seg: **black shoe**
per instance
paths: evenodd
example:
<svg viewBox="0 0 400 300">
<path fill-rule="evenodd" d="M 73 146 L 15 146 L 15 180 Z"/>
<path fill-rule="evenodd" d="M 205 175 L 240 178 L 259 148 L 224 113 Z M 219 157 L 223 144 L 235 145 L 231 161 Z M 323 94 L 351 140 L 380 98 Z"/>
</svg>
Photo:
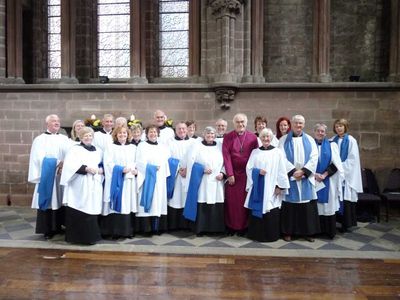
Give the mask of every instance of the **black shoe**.
<svg viewBox="0 0 400 300">
<path fill-rule="evenodd" d="M 240 230 L 236 232 L 237 236 L 242 237 L 246 236 L 247 232 L 247 229 L 243 229 L 245 230 Z"/>
</svg>

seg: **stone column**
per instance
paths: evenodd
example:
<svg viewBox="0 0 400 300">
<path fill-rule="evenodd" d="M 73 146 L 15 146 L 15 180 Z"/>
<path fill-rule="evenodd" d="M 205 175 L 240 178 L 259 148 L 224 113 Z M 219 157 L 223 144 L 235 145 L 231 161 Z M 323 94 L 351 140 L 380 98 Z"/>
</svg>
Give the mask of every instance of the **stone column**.
<svg viewBox="0 0 400 300">
<path fill-rule="evenodd" d="M 313 73 L 312 80 L 316 82 L 331 82 L 332 80 L 330 73 L 330 4 L 330 0 L 314 0 L 314 12 L 313 35 Z"/>
<path fill-rule="evenodd" d="M 0 81 L 4 81 L 6 74 L 6 0 L 0 0 Z"/>
<path fill-rule="evenodd" d="M 23 55 L 22 51 L 23 47 L 23 41 L 22 14 L 22 5 L 21 0 L 7 0 L 6 15 L 7 24 L 6 22 L 7 49 L 6 64 L 7 64 L 6 77 L 6 83 L 25 83 L 23 79 L 23 65 L 22 63 Z"/>
<path fill-rule="evenodd" d="M 252 0 L 251 15 L 251 73 L 253 77 L 253 82 L 258 83 L 266 81 L 263 75 L 263 70 L 264 38 L 264 0 Z"/>
<path fill-rule="evenodd" d="M 76 78 L 76 13 L 76 5 L 75 0 L 61 0 L 61 83 L 78 83 L 78 80 Z"/>
<path fill-rule="evenodd" d="M 390 9 L 391 13 L 390 34 L 390 45 L 389 72 L 388 81 L 392 81 L 399 82 L 400 80 L 400 5 L 398 0 L 391 0 L 391 5 Z"/>
<path fill-rule="evenodd" d="M 145 11 L 144 0 L 131 0 L 130 29 L 130 79 L 127 81 L 130 83 L 139 84 L 143 84 L 148 83 L 146 76 L 145 41 Z"/>
</svg>

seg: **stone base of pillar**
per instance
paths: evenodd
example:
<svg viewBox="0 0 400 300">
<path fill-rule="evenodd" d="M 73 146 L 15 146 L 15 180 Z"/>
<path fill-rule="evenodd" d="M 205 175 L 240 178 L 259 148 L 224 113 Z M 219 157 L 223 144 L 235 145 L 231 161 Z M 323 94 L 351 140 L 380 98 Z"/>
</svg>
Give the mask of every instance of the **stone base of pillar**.
<svg viewBox="0 0 400 300">
<path fill-rule="evenodd" d="M 242 77 L 242 83 L 263 83 L 265 82 L 265 78 L 263 76 L 251 75 L 247 75 Z"/>
<path fill-rule="evenodd" d="M 317 75 L 313 75 L 311 81 L 313 82 L 328 83 L 332 82 L 332 78 L 330 74 L 321 74 Z"/>
<path fill-rule="evenodd" d="M 130 83 L 135 84 L 147 84 L 148 82 L 147 78 L 138 76 L 132 76 L 134 77 L 130 77 L 130 79 L 126 82 Z"/>
<path fill-rule="evenodd" d="M 78 84 L 79 82 L 77 78 L 75 77 L 62 77 L 59 82 L 61 84 Z"/>
<path fill-rule="evenodd" d="M 387 81 L 390 82 L 400 82 L 400 74 L 392 74 L 388 76 Z"/>
<path fill-rule="evenodd" d="M 237 75 L 232 73 L 223 73 L 218 75 L 217 74 L 215 82 L 218 83 L 236 83 L 237 81 Z"/>
<path fill-rule="evenodd" d="M 0 78 L 0 83 L 3 84 L 25 84 L 25 82 L 23 78 L 19 77 L 8 77 L 4 78 Z"/>
</svg>

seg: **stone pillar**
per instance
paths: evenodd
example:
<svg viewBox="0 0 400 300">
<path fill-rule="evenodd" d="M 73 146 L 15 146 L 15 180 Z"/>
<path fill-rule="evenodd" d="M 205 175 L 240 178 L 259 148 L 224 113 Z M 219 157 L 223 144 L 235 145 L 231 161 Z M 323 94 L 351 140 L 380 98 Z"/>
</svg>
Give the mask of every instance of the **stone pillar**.
<svg viewBox="0 0 400 300">
<path fill-rule="evenodd" d="M 243 4 L 244 0 L 209 0 L 208 4 L 212 11 L 212 13 L 215 17 L 217 24 L 217 31 L 219 34 L 218 38 L 220 39 L 219 44 L 220 45 L 217 49 L 217 60 L 216 62 L 219 66 L 219 74 L 216 75 L 216 83 L 237 82 L 237 76 L 234 71 L 235 67 L 234 43 L 235 39 L 235 32 L 236 18 L 241 12 L 243 8 Z"/>
<path fill-rule="evenodd" d="M 76 4 L 75 0 L 61 0 L 61 83 L 78 83 L 78 80 L 76 78 Z"/>
<path fill-rule="evenodd" d="M 9 83 L 24 83 L 23 76 L 23 66 L 22 61 L 23 55 L 22 51 L 23 47 L 23 41 L 22 14 L 22 4 L 21 0 L 7 0 L 7 6 L 6 10 L 7 20 L 6 26 L 7 46 L 7 59 L 6 82 Z"/>
<path fill-rule="evenodd" d="M 4 81 L 6 74 L 6 0 L 0 0 L 0 81 Z"/>
<path fill-rule="evenodd" d="M 313 35 L 313 72 L 312 81 L 319 82 L 331 82 L 332 80 L 330 73 L 330 4 L 330 0 L 314 0 L 314 12 Z"/>
<path fill-rule="evenodd" d="M 145 38 L 145 11 L 144 0 L 131 0 L 130 29 L 130 78 L 128 81 L 129 83 L 142 84 L 148 83 L 146 76 Z"/>
<path fill-rule="evenodd" d="M 390 34 L 390 45 L 389 72 L 388 81 L 392 81 L 399 82 L 400 80 L 400 5 L 398 0 L 391 0 L 391 6 L 390 11 L 391 11 Z"/>
<path fill-rule="evenodd" d="M 253 77 L 253 82 L 258 83 L 265 82 L 265 79 L 263 75 L 263 70 L 264 38 L 264 0 L 252 0 L 251 13 L 251 73 Z"/>
</svg>

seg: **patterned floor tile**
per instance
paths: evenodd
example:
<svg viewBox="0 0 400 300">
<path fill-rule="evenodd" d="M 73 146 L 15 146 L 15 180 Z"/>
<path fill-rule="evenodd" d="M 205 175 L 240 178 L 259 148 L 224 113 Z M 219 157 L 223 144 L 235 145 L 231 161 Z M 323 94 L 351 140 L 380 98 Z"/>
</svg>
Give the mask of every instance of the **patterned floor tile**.
<svg viewBox="0 0 400 300">
<path fill-rule="evenodd" d="M 154 244 L 151 240 L 147 239 L 141 239 L 137 240 L 133 239 L 135 240 L 126 243 L 124 244 L 140 245 L 153 245 L 153 246 L 157 244 Z"/>
<path fill-rule="evenodd" d="M 19 231 L 25 229 L 33 229 L 33 227 L 28 223 L 19 223 L 21 224 L 17 224 L 9 226 L 5 226 L 5 229 L 9 232 Z"/>
<path fill-rule="evenodd" d="M 319 250 L 339 250 L 337 251 L 342 250 L 352 250 L 352 249 L 347 248 L 343 246 L 333 243 L 327 243 L 327 244 L 319 248 Z"/>
<path fill-rule="evenodd" d="M 176 246 L 191 247 L 195 247 L 194 245 L 189 243 L 189 242 L 182 240 L 177 240 L 164 244 L 164 246 Z"/>
<path fill-rule="evenodd" d="M 267 243 L 251 242 L 249 243 L 247 243 L 239 247 L 242 248 L 265 248 L 270 249 L 273 247 L 268 246 Z"/>
<path fill-rule="evenodd" d="M 387 251 L 387 249 L 372 245 L 370 244 L 368 244 L 364 246 L 359 249 L 359 251 Z"/>
<path fill-rule="evenodd" d="M 305 246 L 305 245 L 294 242 L 290 242 L 285 245 L 282 246 L 278 249 L 283 249 L 287 250 L 289 249 L 293 250 L 308 249 L 312 249 L 312 248 Z"/>
<path fill-rule="evenodd" d="M 201 245 L 201 247 L 222 247 L 227 248 L 232 247 L 228 244 L 220 241 L 214 240 L 216 241 L 212 241 L 212 242 Z"/>
</svg>

